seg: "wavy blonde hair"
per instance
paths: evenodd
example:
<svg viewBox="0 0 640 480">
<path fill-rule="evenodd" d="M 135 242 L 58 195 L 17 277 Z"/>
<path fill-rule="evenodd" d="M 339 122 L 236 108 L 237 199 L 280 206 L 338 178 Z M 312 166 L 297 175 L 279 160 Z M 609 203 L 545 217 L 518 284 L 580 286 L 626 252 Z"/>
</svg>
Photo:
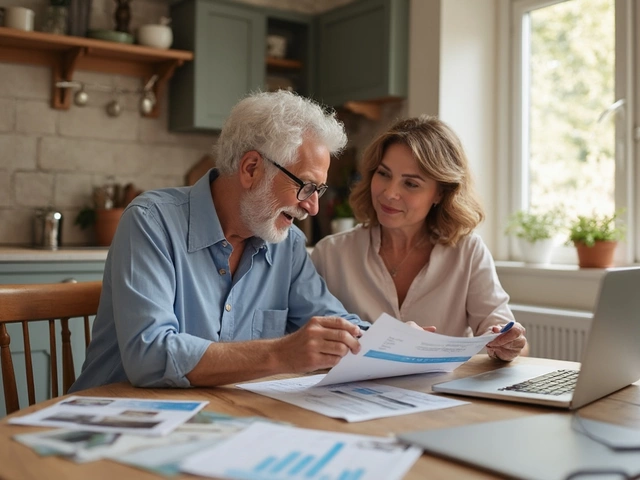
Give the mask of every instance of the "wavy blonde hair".
<svg viewBox="0 0 640 480">
<path fill-rule="evenodd" d="M 355 186 L 349 198 L 356 219 L 367 227 L 379 225 L 371 197 L 371 181 L 389 146 L 395 144 L 405 144 L 412 152 L 422 173 L 437 182 L 442 197 L 440 202 L 432 207 L 425 220 L 428 231 L 435 243 L 453 246 L 463 237 L 471 233 L 484 218 L 483 210 L 475 192 L 466 154 L 458 137 L 448 125 L 433 116 L 422 115 L 418 117 L 410 118 L 399 121 L 374 140 L 365 151 L 360 167 L 361 179 Z"/>
</svg>

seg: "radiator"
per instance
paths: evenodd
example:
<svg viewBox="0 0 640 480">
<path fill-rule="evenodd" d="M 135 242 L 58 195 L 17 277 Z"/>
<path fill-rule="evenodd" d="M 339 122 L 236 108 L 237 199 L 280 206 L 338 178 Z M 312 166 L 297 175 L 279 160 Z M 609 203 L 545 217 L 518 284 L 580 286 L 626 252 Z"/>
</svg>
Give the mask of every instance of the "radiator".
<svg viewBox="0 0 640 480">
<path fill-rule="evenodd" d="M 537 357 L 573 361 L 580 361 L 587 339 L 593 316 L 591 312 L 580 311 L 512 304 L 510 307 L 517 321 L 526 328 L 526 335 L 530 348 L 530 356 Z"/>
</svg>

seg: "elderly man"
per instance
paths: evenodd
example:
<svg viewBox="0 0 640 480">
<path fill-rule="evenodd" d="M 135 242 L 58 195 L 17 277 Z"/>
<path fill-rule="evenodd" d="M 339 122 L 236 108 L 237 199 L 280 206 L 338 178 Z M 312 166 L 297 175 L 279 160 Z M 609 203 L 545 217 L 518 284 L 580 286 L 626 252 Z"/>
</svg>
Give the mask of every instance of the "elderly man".
<svg viewBox="0 0 640 480">
<path fill-rule="evenodd" d="M 192 187 L 174 188 L 148 192 L 136 198 L 123 214 L 106 262 L 101 300 L 82 372 L 70 391 L 126 380 L 137 386 L 154 387 L 210 386 L 252 379 L 279 373 L 300 373 L 333 366 L 349 351 L 358 353 L 361 320 L 347 313 L 341 303 L 329 293 L 305 251 L 305 237 L 292 221 L 318 213 L 318 198 L 325 192 L 330 156 L 343 148 L 347 140 L 341 123 L 312 101 L 284 91 L 251 95 L 236 104 L 218 139 L 217 166 Z"/>
</svg>

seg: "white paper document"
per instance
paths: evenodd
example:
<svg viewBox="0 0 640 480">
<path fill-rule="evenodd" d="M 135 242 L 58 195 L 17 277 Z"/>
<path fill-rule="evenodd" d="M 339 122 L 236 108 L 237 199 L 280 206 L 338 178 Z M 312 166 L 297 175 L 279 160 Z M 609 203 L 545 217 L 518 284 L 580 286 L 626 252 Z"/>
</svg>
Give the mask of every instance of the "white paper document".
<svg viewBox="0 0 640 480">
<path fill-rule="evenodd" d="M 188 420 L 209 402 L 193 401 L 153 400 L 126 398 L 92 397 L 72 396 L 51 406 L 31 414 L 10 419 L 8 423 L 37 426 L 52 426 L 99 432 L 133 433 L 139 435 L 165 435 Z"/>
<path fill-rule="evenodd" d="M 391 438 L 367 436 L 305 429 L 262 423 L 255 423 L 228 440 L 191 456 L 184 461 L 181 468 L 184 472 L 211 477 L 231 479 L 274 480 L 332 480 L 347 479 L 358 480 L 401 479 L 423 452 L 419 448 L 402 445 Z"/>
<path fill-rule="evenodd" d="M 13 439 L 28 446 L 42 456 L 62 456 L 77 463 L 90 462 L 104 458 L 131 465 L 143 469 L 166 475 L 175 475 L 179 473 L 179 464 L 186 456 L 225 440 L 255 422 L 268 422 L 272 421 L 262 417 L 237 417 L 215 412 L 201 410 L 188 421 L 167 435 L 155 437 L 117 433 L 95 432 L 84 430 L 59 429 L 14 435 Z"/>
<path fill-rule="evenodd" d="M 320 374 L 313 376 L 244 384 L 237 385 L 238 387 L 313 411 L 334 418 L 342 418 L 350 422 L 354 422 L 453 407 L 466 404 L 466 402 L 370 382 L 358 382 L 325 386 L 316 386 L 325 375 Z"/>
<path fill-rule="evenodd" d="M 452 337 L 430 332 L 419 330 L 396 319 L 384 312 L 360 338 L 361 351 L 356 355 L 349 353 L 339 361 L 318 384 L 318 386 L 420 373 L 439 372 L 450 372 L 467 361 L 485 347 L 487 343 L 498 337 L 501 333 L 471 337 Z"/>
</svg>

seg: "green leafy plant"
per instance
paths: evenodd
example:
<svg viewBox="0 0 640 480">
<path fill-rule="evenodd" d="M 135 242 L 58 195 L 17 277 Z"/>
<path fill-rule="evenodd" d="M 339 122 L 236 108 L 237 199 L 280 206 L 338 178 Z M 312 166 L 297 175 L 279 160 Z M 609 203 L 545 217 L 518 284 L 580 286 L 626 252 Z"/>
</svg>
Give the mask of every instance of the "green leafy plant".
<svg viewBox="0 0 640 480">
<path fill-rule="evenodd" d="M 594 214 L 590 216 L 579 216 L 570 224 L 569 243 L 577 244 L 581 243 L 591 247 L 598 241 L 619 241 L 624 240 L 626 232 L 624 225 L 616 225 L 616 220 L 623 211 L 619 210 L 610 215 L 600 215 Z"/>
<path fill-rule="evenodd" d="M 79 212 L 75 219 L 74 224 L 79 226 L 83 230 L 88 228 L 92 226 L 96 223 L 96 218 L 97 214 L 95 209 L 88 206 L 84 206 Z"/>
<path fill-rule="evenodd" d="M 505 232 L 505 234 L 514 236 L 525 240 L 532 243 L 543 240 L 553 238 L 563 228 L 563 215 L 557 210 L 553 210 L 547 212 L 537 213 L 521 210 L 516 212 L 509 218 Z"/>
<path fill-rule="evenodd" d="M 345 199 L 335 204 L 333 214 L 333 218 L 349 218 L 353 217 L 353 212 L 348 200 L 349 199 Z"/>
</svg>

